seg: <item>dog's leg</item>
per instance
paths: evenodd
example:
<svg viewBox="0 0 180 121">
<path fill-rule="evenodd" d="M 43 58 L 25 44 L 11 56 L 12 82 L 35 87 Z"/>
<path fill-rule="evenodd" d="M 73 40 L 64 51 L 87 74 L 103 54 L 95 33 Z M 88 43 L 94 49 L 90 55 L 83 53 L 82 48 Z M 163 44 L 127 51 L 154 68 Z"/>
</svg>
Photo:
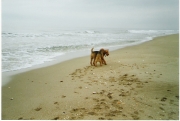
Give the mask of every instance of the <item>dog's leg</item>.
<svg viewBox="0 0 180 121">
<path fill-rule="evenodd" d="M 90 59 L 91 59 L 90 63 L 92 67 L 94 64 L 95 58 L 95 54 L 92 53 Z"/>
<path fill-rule="evenodd" d="M 105 60 L 103 56 L 101 56 L 102 63 L 106 65 L 107 65 Z"/>
<path fill-rule="evenodd" d="M 107 65 L 105 59 L 103 57 L 103 60 L 101 61 L 103 61 L 105 65 Z"/>
<path fill-rule="evenodd" d="M 102 64 L 105 64 L 104 60 L 101 56 Z"/>
<path fill-rule="evenodd" d="M 105 60 L 104 57 L 104 51 L 101 51 L 101 56 L 102 64 L 103 62 L 106 66 L 107 65 Z"/>
<path fill-rule="evenodd" d="M 93 63 L 94 67 L 97 62 L 96 59 L 96 54 L 94 57 Z"/>
<path fill-rule="evenodd" d="M 94 65 L 96 68 L 97 64 L 97 61 L 94 61 Z"/>
<path fill-rule="evenodd" d="M 92 62 L 94 57 L 93 50 L 94 48 L 91 49 L 90 62 L 90 63 L 92 67 Z"/>
<path fill-rule="evenodd" d="M 93 63 L 94 67 L 95 66 L 95 62 L 96 63 L 94 58 Z"/>
<path fill-rule="evenodd" d="M 104 60 L 102 60 L 102 64 L 104 64 Z"/>
<path fill-rule="evenodd" d="M 92 63 L 93 59 L 91 55 L 90 59 L 90 63 L 92 67 Z"/>
<path fill-rule="evenodd" d="M 102 61 L 100 61 L 100 66 L 102 66 Z"/>
</svg>

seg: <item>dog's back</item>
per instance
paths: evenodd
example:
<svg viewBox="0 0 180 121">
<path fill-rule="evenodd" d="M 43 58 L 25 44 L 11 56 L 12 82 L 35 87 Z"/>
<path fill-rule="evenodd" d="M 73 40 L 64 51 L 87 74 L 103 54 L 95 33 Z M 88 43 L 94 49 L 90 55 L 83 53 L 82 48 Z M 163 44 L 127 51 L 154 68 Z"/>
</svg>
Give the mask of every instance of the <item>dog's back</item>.
<svg viewBox="0 0 180 121">
<path fill-rule="evenodd" d="M 97 54 L 99 51 L 93 51 L 94 48 L 92 48 L 91 51 L 91 53 Z"/>
</svg>

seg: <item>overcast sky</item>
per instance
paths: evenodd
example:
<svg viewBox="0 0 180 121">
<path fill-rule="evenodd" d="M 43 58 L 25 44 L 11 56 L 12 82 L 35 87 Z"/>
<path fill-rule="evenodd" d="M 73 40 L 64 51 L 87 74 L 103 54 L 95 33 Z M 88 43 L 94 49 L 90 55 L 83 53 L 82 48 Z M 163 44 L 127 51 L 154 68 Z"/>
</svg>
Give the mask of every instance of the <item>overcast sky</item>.
<svg viewBox="0 0 180 121">
<path fill-rule="evenodd" d="M 2 0 L 2 30 L 15 29 L 25 29 L 30 27 L 33 28 L 46 28 L 44 29 L 53 28 L 64 28 L 85 27 L 108 28 L 133 29 L 179 29 L 179 5 L 178 0 Z"/>
</svg>

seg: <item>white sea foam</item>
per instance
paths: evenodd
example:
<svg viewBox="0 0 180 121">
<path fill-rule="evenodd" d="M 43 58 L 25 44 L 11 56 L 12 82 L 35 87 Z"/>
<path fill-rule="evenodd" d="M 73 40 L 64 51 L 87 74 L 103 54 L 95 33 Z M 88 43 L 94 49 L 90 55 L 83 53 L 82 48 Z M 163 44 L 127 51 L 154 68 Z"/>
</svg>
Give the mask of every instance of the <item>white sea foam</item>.
<svg viewBox="0 0 180 121">
<path fill-rule="evenodd" d="M 43 31 L 35 32 L 26 32 L 22 33 L 18 32 L 2 31 L 2 70 L 3 72 L 16 70 L 24 68 L 27 68 L 32 66 L 41 64 L 45 62 L 54 60 L 56 56 L 57 57 L 69 52 L 80 51 L 85 51 L 89 50 L 93 47 L 98 48 L 104 47 L 105 48 L 121 48 L 127 46 L 138 44 L 143 42 L 148 41 L 153 39 L 153 37 L 160 36 L 177 33 L 180 31 L 176 30 L 129 30 L 107 29 L 100 29 L 80 30 L 75 30 L 53 31 L 47 32 Z"/>
</svg>

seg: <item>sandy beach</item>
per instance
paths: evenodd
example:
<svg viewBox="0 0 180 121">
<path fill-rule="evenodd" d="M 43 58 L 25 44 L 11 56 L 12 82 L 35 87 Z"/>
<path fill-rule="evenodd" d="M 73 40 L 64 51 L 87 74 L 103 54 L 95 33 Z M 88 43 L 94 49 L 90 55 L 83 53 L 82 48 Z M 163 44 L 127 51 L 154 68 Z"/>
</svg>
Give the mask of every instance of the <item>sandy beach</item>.
<svg viewBox="0 0 180 121">
<path fill-rule="evenodd" d="M 171 35 L 162 37 L 158 37 L 153 40 L 137 45 L 113 51 L 110 50 L 110 55 L 104 59 L 106 59 L 107 65 L 99 66 L 95 67 L 90 65 L 90 56 L 80 57 L 47 67 L 37 69 L 14 75 L 9 83 L 2 87 L 2 119 L 7 119 L 11 120 L 24 119 L 38 120 L 42 119 L 51 120 L 49 119 L 60 120 L 104 120 L 102 119 L 111 120 L 124 120 L 128 119 L 143 120 L 179 120 L 179 34 L 174 35 Z"/>
</svg>

